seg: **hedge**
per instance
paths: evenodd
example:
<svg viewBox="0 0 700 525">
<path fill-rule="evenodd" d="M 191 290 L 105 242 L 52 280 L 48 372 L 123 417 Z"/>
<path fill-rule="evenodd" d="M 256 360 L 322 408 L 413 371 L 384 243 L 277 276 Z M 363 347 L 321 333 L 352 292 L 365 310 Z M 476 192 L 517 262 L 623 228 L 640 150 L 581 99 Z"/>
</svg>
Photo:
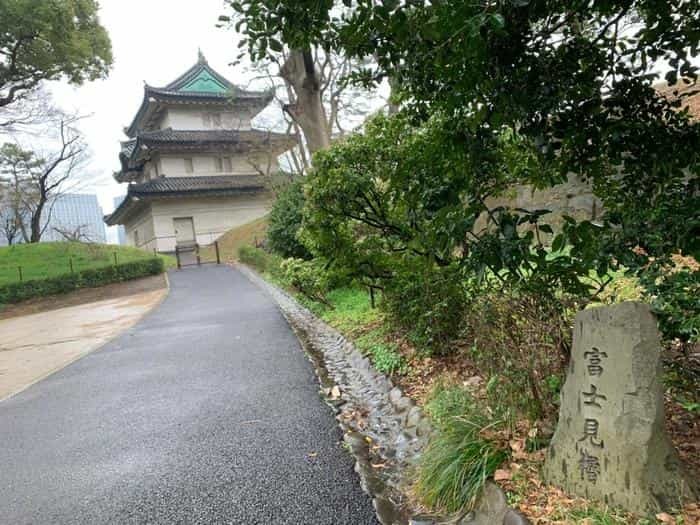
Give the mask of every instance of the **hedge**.
<svg viewBox="0 0 700 525">
<path fill-rule="evenodd" d="M 17 303 L 31 298 L 65 293 L 82 288 L 97 287 L 113 283 L 125 281 L 141 277 L 163 273 L 165 269 L 163 260 L 159 256 L 146 259 L 86 270 L 43 279 L 31 280 L 0 285 L 0 304 L 6 304 Z"/>
</svg>

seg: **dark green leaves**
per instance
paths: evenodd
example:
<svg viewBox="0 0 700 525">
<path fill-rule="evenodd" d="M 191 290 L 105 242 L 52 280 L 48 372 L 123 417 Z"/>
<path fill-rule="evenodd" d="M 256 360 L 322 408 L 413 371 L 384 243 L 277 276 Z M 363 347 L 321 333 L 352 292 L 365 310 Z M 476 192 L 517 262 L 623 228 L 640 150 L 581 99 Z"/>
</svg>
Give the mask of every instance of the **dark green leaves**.
<svg viewBox="0 0 700 525">
<path fill-rule="evenodd" d="M 111 44 L 107 32 L 98 20 L 98 4 L 93 0 L 66 0 L 58 2 L 48 2 L 37 0 L 3 0 L 0 4 L 0 52 L 4 58 L 0 68 L 0 107 L 7 105 L 36 87 L 42 81 L 64 78 L 73 83 L 79 84 L 86 80 L 93 80 L 104 77 L 112 64 Z"/>
</svg>

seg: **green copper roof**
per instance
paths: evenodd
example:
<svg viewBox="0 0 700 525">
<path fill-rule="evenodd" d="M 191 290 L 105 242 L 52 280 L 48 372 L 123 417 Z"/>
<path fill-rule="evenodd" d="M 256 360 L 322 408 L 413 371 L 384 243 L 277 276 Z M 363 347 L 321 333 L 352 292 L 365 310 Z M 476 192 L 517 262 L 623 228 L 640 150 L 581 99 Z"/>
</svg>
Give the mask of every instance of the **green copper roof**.
<svg viewBox="0 0 700 525">
<path fill-rule="evenodd" d="M 232 104 L 236 101 L 241 101 L 258 111 L 262 110 L 273 98 L 271 91 L 259 92 L 240 89 L 208 65 L 206 59 L 200 51 L 197 62 L 175 80 L 164 87 L 153 87 L 145 84 L 142 104 L 132 122 L 125 131 L 128 136 L 133 138 L 144 123 L 143 119 L 151 115 L 148 108 L 155 108 L 159 101 L 176 101 L 180 103 L 186 103 L 190 101 L 194 103 Z"/>
<path fill-rule="evenodd" d="M 202 68 L 195 77 L 177 91 L 188 92 L 224 93 L 231 91 L 226 85 L 214 77 L 208 70 L 208 68 Z"/>
</svg>

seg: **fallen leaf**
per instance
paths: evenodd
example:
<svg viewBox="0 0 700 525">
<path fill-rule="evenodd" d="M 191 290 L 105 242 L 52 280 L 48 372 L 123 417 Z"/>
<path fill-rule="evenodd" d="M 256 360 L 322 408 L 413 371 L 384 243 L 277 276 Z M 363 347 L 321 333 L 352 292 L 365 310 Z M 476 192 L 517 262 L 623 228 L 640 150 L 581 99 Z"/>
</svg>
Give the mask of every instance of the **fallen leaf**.
<svg viewBox="0 0 700 525">
<path fill-rule="evenodd" d="M 675 519 L 670 515 L 667 513 L 663 512 L 655 515 L 656 519 L 663 523 L 668 523 L 675 524 Z"/>
<path fill-rule="evenodd" d="M 495 481 L 499 481 L 510 480 L 512 477 L 512 473 L 508 470 L 503 469 L 499 469 L 494 472 L 494 479 Z"/>
<path fill-rule="evenodd" d="M 513 452 L 515 453 L 519 453 L 523 451 L 525 447 L 525 440 L 523 439 L 516 439 L 510 441 L 510 446 Z"/>
<path fill-rule="evenodd" d="M 332 400 L 335 400 L 340 398 L 341 394 L 340 388 L 336 385 L 332 387 L 330 392 L 330 396 Z"/>
<path fill-rule="evenodd" d="M 371 464 L 372 467 L 376 469 L 379 469 L 386 468 L 386 463 L 377 463 L 375 464 Z"/>
</svg>

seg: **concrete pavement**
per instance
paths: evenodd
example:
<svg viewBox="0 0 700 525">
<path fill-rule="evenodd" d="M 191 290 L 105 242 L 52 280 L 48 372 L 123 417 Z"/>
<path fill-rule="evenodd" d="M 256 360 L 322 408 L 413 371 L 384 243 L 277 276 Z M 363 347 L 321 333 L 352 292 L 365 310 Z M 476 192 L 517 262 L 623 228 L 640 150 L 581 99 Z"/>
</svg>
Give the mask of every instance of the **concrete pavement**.
<svg viewBox="0 0 700 525">
<path fill-rule="evenodd" d="M 293 333 L 271 300 L 233 268 L 225 267 L 188 268 L 171 274 L 171 292 L 160 307 L 114 341 L 0 404 L 0 523 L 215 523 L 376 524 L 370 498 L 362 492 L 350 457 L 339 444 L 341 436 L 331 411 L 319 398 L 317 380 Z"/>
<path fill-rule="evenodd" d="M 100 301 L 43 312 L 0 320 L 0 401 L 16 393 L 103 345 L 112 338 L 133 325 L 162 301 L 167 293 L 166 288 L 109 300 Z"/>
</svg>

